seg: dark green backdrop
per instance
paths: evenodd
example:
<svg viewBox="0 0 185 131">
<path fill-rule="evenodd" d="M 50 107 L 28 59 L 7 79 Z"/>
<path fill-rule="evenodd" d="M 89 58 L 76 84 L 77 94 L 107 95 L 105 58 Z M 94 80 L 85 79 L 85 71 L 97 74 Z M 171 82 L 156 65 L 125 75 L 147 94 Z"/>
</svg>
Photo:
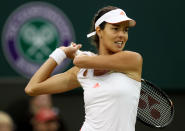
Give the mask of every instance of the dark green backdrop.
<svg viewBox="0 0 185 131">
<path fill-rule="evenodd" d="M 129 40 L 127 44 L 126 49 L 136 51 L 142 54 L 144 60 L 143 67 L 143 78 L 147 79 L 152 81 L 158 85 L 162 88 L 172 90 L 170 89 L 179 90 L 185 88 L 185 82 L 184 77 L 185 71 L 184 66 L 185 68 L 185 36 L 185 17 L 184 19 L 185 8 L 184 10 L 185 1 L 181 0 L 114 0 L 48 0 L 44 2 L 48 2 L 58 7 L 65 13 L 72 23 L 75 31 L 76 39 L 76 43 L 83 43 L 83 50 L 94 50 L 86 37 L 86 34 L 89 33 L 91 22 L 91 20 L 95 12 L 100 8 L 104 6 L 110 5 L 117 6 L 125 10 L 128 16 L 136 20 L 137 24 L 135 28 L 131 29 L 129 33 Z M 0 30 L 2 36 L 2 30 L 5 23 L 8 17 L 15 9 L 21 5 L 31 1 L 25 0 L 2 0 L 0 6 Z M 24 78 L 15 72 L 9 65 L 2 52 L 2 47 L 0 47 L 0 79 L 9 78 L 19 77 Z"/>
<path fill-rule="evenodd" d="M 77 43 L 83 43 L 83 50 L 89 50 L 93 51 L 95 49 L 90 44 L 86 36 L 90 29 L 91 20 L 95 12 L 101 7 L 109 5 L 117 6 L 125 10 L 128 16 L 135 19 L 137 23 L 136 27 L 129 30 L 129 40 L 126 46 L 126 49 L 136 51 L 142 54 L 144 60 L 143 67 L 143 78 L 147 79 L 155 83 L 165 90 L 180 91 L 177 93 L 171 92 L 167 92 L 174 103 L 175 107 L 175 117 L 172 123 L 166 128 L 163 131 L 185 131 L 184 121 L 184 112 L 185 108 L 184 104 L 185 96 L 183 90 L 185 91 L 185 82 L 184 78 L 185 70 L 185 36 L 185 17 L 184 19 L 185 8 L 184 10 L 185 0 L 46 0 L 43 1 L 53 4 L 62 10 L 70 20 L 74 29 Z M 24 89 L 28 81 L 28 80 L 16 73 L 8 63 L 4 56 L 2 49 L 0 45 L 0 110 L 5 109 L 6 111 L 10 108 L 10 113 L 19 110 L 24 109 L 24 106 L 16 101 L 25 100 L 28 96 L 25 94 Z M 62 117 L 68 128 L 68 131 L 75 131 L 79 130 L 84 120 L 83 97 L 81 90 L 77 91 L 57 95 L 53 95 L 54 105 L 59 108 L 62 114 Z M 24 0 L 1 0 L 0 5 L 0 36 L 2 36 L 2 30 L 9 15 L 17 8 L 23 4 L 32 1 Z M 160 129 L 150 129 L 137 122 L 136 125 L 136 131 L 161 131 Z M 12 108 L 12 105 L 16 105 L 16 109 Z M 15 120 L 18 117 L 14 117 Z M 23 114 L 18 114 L 19 116 Z M 71 64 L 68 68 L 70 68 Z"/>
</svg>

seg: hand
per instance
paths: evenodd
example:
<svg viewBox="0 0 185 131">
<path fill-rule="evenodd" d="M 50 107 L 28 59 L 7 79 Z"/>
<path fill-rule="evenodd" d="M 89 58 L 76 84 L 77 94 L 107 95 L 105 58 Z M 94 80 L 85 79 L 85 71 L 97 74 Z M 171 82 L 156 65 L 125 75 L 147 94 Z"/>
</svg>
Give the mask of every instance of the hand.
<svg viewBox="0 0 185 131">
<path fill-rule="evenodd" d="M 74 59 L 75 55 L 76 55 L 76 51 L 80 49 L 82 46 L 81 44 L 77 44 L 73 42 L 71 42 L 71 45 L 67 47 L 66 47 L 63 46 L 59 48 L 62 49 L 65 53 L 68 58 L 73 59 Z"/>
</svg>

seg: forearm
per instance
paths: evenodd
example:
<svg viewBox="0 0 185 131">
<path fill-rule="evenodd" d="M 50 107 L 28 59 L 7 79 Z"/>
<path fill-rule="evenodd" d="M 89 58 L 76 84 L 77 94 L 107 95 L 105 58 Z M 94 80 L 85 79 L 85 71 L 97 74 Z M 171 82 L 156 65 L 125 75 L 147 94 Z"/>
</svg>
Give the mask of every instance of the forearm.
<svg viewBox="0 0 185 131">
<path fill-rule="evenodd" d="M 31 85 L 37 84 L 44 81 L 48 78 L 49 78 L 52 72 L 58 64 L 59 65 L 66 57 L 66 56 L 65 52 L 61 49 L 58 48 L 56 49 L 52 52 L 47 60 L 38 70 L 33 76 L 28 84 L 28 85 L 32 84 Z"/>
<path fill-rule="evenodd" d="M 58 48 L 54 51 L 53 52 L 48 59 L 37 71 L 30 80 L 25 89 L 25 92 L 30 95 L 32 96 L 33 95 L 45 94 L 64 92 L 78 86 L 78 83 L 75 76 L 76 76 L 76 71 L 80 69 L 74 68 L 73 69 L 66 71 L 68 72 L 58 74 L 58 75 L 51 76 L 51 74 L 56 67 L 58 65 L 66 58 L 66 54 L 68 54 L 67 58 L 71 57 L 71 59 L 78 48 L 79 50 L 79 47 L 60 47 L 62 48 Z M 70 84 L 70 82 L 77 83 L 75 84 Z M 75 73 L 75 74 L 73 73 L 74 71 Z"/>
<path fill-rule="evenodd" d="M 29 83 L 39 83 L 44 81 L 50 77 L 51 75 L 51 74 L 55 68 L 56 68 L 57 64 L 52 58 L 48 58 L 48 60 L 46 60 L 46 61 L 37 71 L 32 77 Z"/>
<path fill-rule="evenodd" d="M 107 69 L 109 70 L 110 67 L 115 66 L 112 64 L 114 63 L 109 61 L 110 57 L 111 56 L 100 56 L 102 55 L 94 56 L 88 56 L 82 55 L 84 56 L 79 56 L 75 57 L 74 62 L 73 60 L 74 65 L 80 68 L 88 68 L 88 69 L 90 68 L 102 70 Z"/>
<path fill-rule="evenodd" d="M 32 77 L 27 85 L 25 89 L 25 92 L 30 95 L 33 95 L 33 92 L 35 92 L 34 90 L 40 87 L 40 84 L 45 81 L 49 78 L 52 72 L 55 68 L 57 65 L 55 61 L 51 58 L 49 58 L 37 71 Z"/>
<path fill-rule="evenodd" d="M 126 51 L 121 51 L 123 52 L 119 52 L 112 55 L 107 55 L 89 56 L 83 56 L 85 55 L 80 56 L 76 56 L 73 62 L 74 64 L 75 65 L 80 68 L 90 68 L 102 70 L 111 70 L 121 72 L 137 72 L 140 67 L 142 66 L 140 66 L 142 62 L 142 58 L 138 53 Z"/>
<path fill-rule="evenodd" d="M 48 78 L 45 78 L 47 79 L 39 83 L 34 82 L 37 80 L 30 81 L 30 82 L 25 89 L 26 93 L 32 96 L 44 94 L 52 94 L 65 92 L 71 90 L 80 86 L 80 85 L 78 81 L 76 76 L 80 68 L 74 67 L 63 73 L 58 74 Z"/>
</svg>

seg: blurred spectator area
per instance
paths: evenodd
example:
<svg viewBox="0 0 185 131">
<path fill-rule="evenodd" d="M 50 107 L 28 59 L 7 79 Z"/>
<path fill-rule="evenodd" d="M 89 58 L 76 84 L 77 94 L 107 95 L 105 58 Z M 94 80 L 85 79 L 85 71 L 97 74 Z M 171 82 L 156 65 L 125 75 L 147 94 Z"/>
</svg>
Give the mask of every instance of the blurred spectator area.
<svg viewBox="0 0 185 131">
<path fill-rule="evenodd" d="M 66 126 L 66 131 L 78 131 L 83 123 L 84 118 L 83 93 L 81 89 L 78 89 L 76 90 L 61 94 L 56 94 L 52 96 L 53 104 L 55 106 L 60 110 L 60 117 L 62 121 Z M 1 83 L 0 86 L 1 90 L 0 91 L 0 109 L 3 109 L 9 112 L 12 117 L 16 114 L 18 113 L 19 117 L 24 118 L 24 116 L 29 112 L 24 112 L 24 110 L 26 111 L 28 107 L 28 100 L 31 98 L 24 93 L 24 88 L 26 84 L 26 80 L 25 82 L 21 82 L 17 81 L 17 83 L 11 83 L 5 84 Z M 184 103 L 185 99 L 185 96 L 183 92 L 167 92 L 167 93 L 173 101 L 175 105 L 175 116 L 173 121 L 169 126 L 162 130 L 165 131 L 175 131 L 173 130 L 183 131 L 185 130 L 185 126 L 184 124 L 185 118 L 181 116 L 185 116 L 185 111 L 184 113 L 185 107 Z M 143 125 L 139 122 L 137 122 L 136 127 L 137 131 L 141 131 L 139 130 L 145 131 L 149 131 L 147 130 L 154 131 L 161 131 L 158 129 L 151 129 Z M 20 118 L 13 118 L 16 121 Z"/>
</svg>

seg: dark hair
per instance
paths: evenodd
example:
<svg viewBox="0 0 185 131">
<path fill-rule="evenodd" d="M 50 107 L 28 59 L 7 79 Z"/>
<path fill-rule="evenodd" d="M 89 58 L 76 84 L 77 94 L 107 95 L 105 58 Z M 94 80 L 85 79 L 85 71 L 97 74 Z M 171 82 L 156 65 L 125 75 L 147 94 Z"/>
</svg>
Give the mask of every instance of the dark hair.
<svg viewBox="0 0 185 131">
<path fill-rule="evenodd" d="M 95 15 L 92 21 L 91 33 L 92 32 L 96 31 L 95 30 L 95 23 L 101 16 L 110 11 L 116 9 L 118 9 L 118 7 L 111 6 L 107 6 L 105 7 L 104 7 L 98 10 L 98 11 Z M 96 46 L 98 50 L 99 48 L 99 38 L 97 34 L 96 35 L 91 37 L 92 41 L 92 44 Z M 106 22 L 101 23 L 99 26 L 101 27 L 99 28 L 103 30 L 105 26 Z"/>
</svg>

